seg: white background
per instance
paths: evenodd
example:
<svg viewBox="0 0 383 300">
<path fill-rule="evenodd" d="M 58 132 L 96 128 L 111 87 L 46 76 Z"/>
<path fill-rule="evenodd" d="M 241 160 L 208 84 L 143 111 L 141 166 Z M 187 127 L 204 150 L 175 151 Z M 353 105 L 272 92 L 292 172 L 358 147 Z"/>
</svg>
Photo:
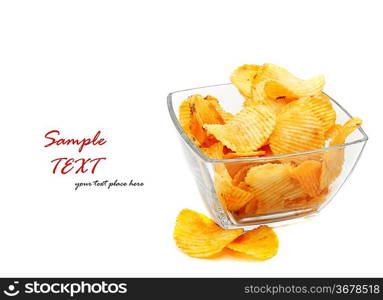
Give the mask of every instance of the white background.
<svg viewBox="0 0 383 300">
<path fill-rule="evenodd" d="M 1 127 L 0 276 L 324 276 L 383 276 L 382 210 L 382 72 L 383 68 L 381 32 L 383 20 L 379 1 L 194 1 L 2 1 L 0 5 L 0 123 Z M 354 173 L 335 199 L 319 217 L 293 225 L 275 229 L 281 240 L 278 256 L 266 262 L 252 262 L 228 258 L 204 260 L 190 258 L 177 250 L 172 238 L 172 231 L 177 213 L 184 207 L 206 212 L 184 158 L 166 109 L 166 97 L 169 92 L 181 89 L 228 82 L 231 71 L 239 64 L 266 62 L 280 64 L 303 78 L 325 73 L 327 84 L 325 90 L 352 113 L 365 119 L 364 128 L 370 138 L 362 158 Z M 61 156 L 74 157 L 91 157 L 106 156 L 107 160 L 99 165 L 95 175 L 53 175 L 50 160 Z M 58 128 L 66 138 L 92 137 L 99 129 L 108 141 L 103 147 L 87 147 L 80 155 L 74 147 L 45 147 L 44 133 Z M 134 179 L 146 183 L 143 188 L 106 190 L 93 188 L 74 191 L 74 182 L 117 178 L 123 180 Z"/>
</svg>

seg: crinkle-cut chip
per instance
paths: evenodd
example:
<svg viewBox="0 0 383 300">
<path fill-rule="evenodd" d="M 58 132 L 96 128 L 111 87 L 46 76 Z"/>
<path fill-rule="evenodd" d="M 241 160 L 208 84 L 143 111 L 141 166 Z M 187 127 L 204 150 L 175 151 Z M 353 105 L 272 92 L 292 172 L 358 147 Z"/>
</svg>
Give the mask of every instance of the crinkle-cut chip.
<svg viewBox="0 0 383 300">
<path fill-rule="evenodd" d="M 231 152 L 224 155 L 224 158 L 227 159 L 237 158 L 250 157 L 255 157 L 264 155 L 267 152 L 263 151 L 251 151 L 249 152 Z"/>
<path fill-rule="evenodd" d="M 291 173 L 293 177 L 298 181 L 302 190 L 307 194 L 313 197 L 319 195 L 321 191 L 320 186 L 320 178 L 322 165 L 321 162 L 314 160 L 307 160 L 303 162 L 297 167 L 292 168 Z"/>
<path fill-rule="evenodd" d="M 311 97 L 304 97 L 297 100 L 291 102 L 283 107 L 278 113 L 283 113 L 287 111 L 298 110 L 304 112 L 309 112 L 319 119 L 322 125 L 324 132 L 325 132 L 335 124 L 336 117 L 336 113 L 332 106 L 330 99 L 327 95 L 323 94 L 319 94 L 319 95 Z"/>
<path fill-rule="evenodd" d="M 229 112 L 227 112 L 223 109 L 218 100 L 218 99 L 210 95 L 208 95 L 204 98 L 207 100 L 212 104 L 225 123 L 232 119 L 235 116 Z"/>
<path fill-rule="evenodd" d="M 221 202 L 229 211 L 233 212 L 237 211 L 247 204 L 253 197 L 251 193 L 238 187 L 233 185 L 232 179 L 226 169 L 222 172 L 216 172 L 214 180 L 217 194 Z"/>
<path fill-rule="evenodd" d="M 266 260 L 271 258 L 277 254 L 278 249 L 279 245 L 279 241 L 277 236 L 275 232 L 269 226 L 263 225 L 245 233 L 232 242 L 227 246 L 230 249 L 240 252 L 245 253 L 254 257 L 259 260 Z"/>
<path fill-rule="evenodd" d="M 337 135 L 339 134 L 340 130 L 342 130 L 343 126 L 339 124 L 333 124 L 325 133 L 325 140 L 332 139 Z"/>
<path fill-rule="evenodd" d="M 258 201 L 257 206 L 257 214 L 265 214 L 280 211 L 284 209 L 284 200 L 305 196 L 303 192 L 296 181 L 290 176 L 291 169 L 291 165 L 285 164 L 263 164 L 265 165 L 256 166 L 250 169 L 245 177 L 245 181 L 251 188 L 252 193 Z"/>
<path fill-rule="evenodd" d="M 234 185 L 238 186 L 242 181 L 243 183 L 248 172 L 253 166 L 254 165 L 247 165 L 242 168 L 234 175 L 232 180 L 233 184 Z"/>
<path fill-rule="evenodd" d="M 265 87 L 268 82 L 269 81 L 262 81 L 252 86 L 252 97 L 245 100 L 244 105 L 245 107 L 257 105 L 265 105 L 276 113 L 278 114 L 284 107 L 284 106 L 290 102 L 290 100 L 286 100 L 285 98 L 277 99 L 272 99 L 267 96 L 265 91 Z"/>
<path fill-rule="evenodd" d="M 218 253 L 241 234 L 242 234 L 243 230 L 239 229 L 226 230 L 221 228 L 213 221 L 204 215 L 188 209 L 183 209 L 178 215 L 173 235 L 177 246 L 185 253 L 190 256 L 199 258 L 208 257 Z"/>
<path fill-rule="evenodd" d="M 276 122 L 276 114 L 264 105 L 258 105 L 256 106 L 247 107 L 242 110 L 230 121 L 223 125 L 203 125 L 206 129 L 227 147 L 233 151 L 238 152 L 247 152 L 256 150 L 265 143 L 274 129 Z"/>
<path fill-rule="evenodd" d="M 249 161 L 251 162 L 246 162 L 247 161 L 243 162 L 235 162 L 225 163 L 225 166 L 231 177 L 234 178 L 237 172 L 238 172 L 243 168 L 247 166 L 252 166 L 256 165 L 256 163 Z"/>
<path fill-rule="evenodd" d="M 265 87 L 265 91 L 268 97 L 272 99 L 276 99 L 283 98 L 292 100 L 307 96 L 312 96 L 320 94 L 322 91 L 325 83 L 324 76 L 320 75 L 307 80 L 302 80 L 293 75 L 285 69 L 273 64 L 264 64 L 253 81 L 253 84 L 263 81 L 267 81 L 267 87 Z"/>
<path fill-rule="evenodd" d="M 344 147 L 334 149 L 330 149 L 324 152 L 323 157 L 323 161 L 322 170 L 320 178 L 320 186 L 322 190 L 327 187 L 341 174 L 344 162 Z M 336 146 L 344 144 L 347 137 L 350 134 L 359 127 L 360 127 L 363 121 L 359 118 L 352 118 L 343 125 L 333 137 L 330 142 L 330 146 Z"/>
<path fill-rule="evenodd" d="M 274 155 L 278 155 L 308 151 L 323 148 L 324 146 L 324 132 L 320 120 L 311 113 L 292 110 L 293 111 L 288 111 L 278 116 L 277 124 L 274 131 L 270 137 L 270 146 Z"/>
<path fill-rule="evenodd" d="M 259 65 L 254 65 L 246 64 L 239 67 L 235 70 L 234 71 L 231 76 L 231 81 L 237 88 L 242 95 L 246 98 L 250 98 L 251 96 L 251 88 L 253 79 L 257 74 L 258 71 L 260 67 Z"/>
<path fill-rule="evenodd" d="M 212 159 L 223 159 L 224 154 L 223 153 L 223 145 L 221 142 L 217 142 L 206 148 L 200 148 L 203 153 L 208 157 Z"/>
<path fill-rule="evenodd" d="M 221 116 L 217 111 L 211 101 L 206 100 L 200 94 L 196 94 L 189 97 L 188 100 L 191 114 L 190 127 L 190 132 L 194 139 L 192 140 L 197 140 L 197 144 L 203 147 L 207 147 L 216 142 L 217 140 L 212 136 L 207 134 L 206 130 L 203 127 L 204 124 L 224 124 L 224 120 Z"/>
<path fill-rule="evenodd" d="M 199 146 L 199 142 L 193 134 L 191 129 L 192 123 L 192 116 L 190 106 L 190 98 L 187 98 L 187 99 L 183 101 L 179 108 L 179 122 L 181 126 L 181 127 L 190 139 L 198 146 Z"/>
</svg>

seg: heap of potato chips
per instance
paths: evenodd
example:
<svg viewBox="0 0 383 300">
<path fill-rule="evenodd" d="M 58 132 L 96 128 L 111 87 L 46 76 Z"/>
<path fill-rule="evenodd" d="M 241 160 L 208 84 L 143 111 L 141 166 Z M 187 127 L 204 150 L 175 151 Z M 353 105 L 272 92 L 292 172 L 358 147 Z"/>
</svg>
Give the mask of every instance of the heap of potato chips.
<svg viewBox="0 0 383 300">
<path fill-rule="evenodd" d="M 278 238 L 273 230 L 267 226 L 261 226 L 248 232 L 244 233 L 243 229 L 223 229 L 210 219 L 204 215 L 188 209 L 184 209 L 178 215 L 174 231 L 174 238 L 178 247 L 184 252 L 190 256 L 200 258 L 206 258 L 218 254 L 226 248 L 249 255 L 258 260 L 266 260 L 276 255 L 279 244 Z"/>
<path fill-rule="evenodd" d="M 347 136 L 362 124 L 360 118 L 353 118 L 343 125 L 335 124 L 336 114 L 328 96 L 323 93 L 324 77 L 319 76 L 306 80 L 301 80 L 282 68 L 273 64 L 263 65 L 244 65 L 236 69 L 230 79 L 244 97 L 243 109 L 235 115 L 225 111 L 220 105 L 218 99 L 211 96 L 192 95 L 182 103 L 179 109 L 179 121 L 184 131 L 206 156 L 213 159 L 227 159 L 249 157 L 264 157 L 259 161 L 226 162 L 215 164 L 215 185 L 218 196 L 225 208 L 237 217 L 244 217 L 264 215 L 293 210 L 315 208 L 325 201 L 331 185 L 341 173 L 344 160 L 344 147 L 307 154 L 302 154 L 269 159 L 266 157 L 303 152 L 344 144 Z"/>
</svg>

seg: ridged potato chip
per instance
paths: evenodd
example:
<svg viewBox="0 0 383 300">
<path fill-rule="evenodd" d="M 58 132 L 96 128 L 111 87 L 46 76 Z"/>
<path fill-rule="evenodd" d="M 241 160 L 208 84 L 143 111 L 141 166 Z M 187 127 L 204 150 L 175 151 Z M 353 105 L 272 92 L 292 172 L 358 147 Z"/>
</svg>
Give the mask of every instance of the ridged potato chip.
<svg viewBox="0 0 383 300">
<path fill-rule="evenodd" d="M 232 184 L 232 179 L 226 169 L 222 172 L 216 172 L 214 181 L 217 194 L 221 202 L 229 211 L 233 212 L 237 211 L 247 204 L 251 200 L 255 197 L 249 192 L 240 188 Z"/>
<path fill-rule="evenodd" d="M 276 115 L 270 109 L 263 105 L 259 105 L 255 106 L 247 107 L 241 111 L 232 119 L 224 125 L 204 125 L 210 134 L 214 135 L 216 139 L 222 142 L 228 148 L 235 152 L 247 152 L 256 150 L 265 143 L 274 129 L 276 122 Z"/>
<path fill-rule="evenodd" d="M 325 151 L 323 155 L 323 162 L 321 174 L 320 179 L 320 185 L 321 189 L 328 187 L 341 173 L 343 168 L 344 160 L 344 147 L 339 147 L 341 148 L 332 149 Z M 342 126 L 342 128 L 337 130 L 334 134 L 330 142 L 330 146 L 336 146 L 344 144 L 347 137 L 350 134 L 356 129 L 361 126 L 362 120 L 358 118 L 352 118 Z"/>
<path fill-rule="evenodd" d="M 282 98 L 287 99 L 294 100 L 302 97 L 318 95 L 322 92 L 325 83 L 323 74 L 307 80 L 302 80 L 296 77 L 282 67 L 272 64 L 264 64 L 258 72 L 256 77 L 253 81 L 254 85 L 262 81 L 267 81 L 265 87 L 265 91 L 268 97 L 272 99 L 278 99 Z"/>
<path fill-rule="evenodd" d="M 309 112 L 320 120 L 322 127 L 325 132 L 332 127 L 335 123 L 336 117 L 336 113 L 333 108 L 330 99 L 327 95 L 323 94 L 319 94 L 319 95 L 311 97 L 304 97 L 292 102 L 285 106 L 280 110 L 280 113 L 284 113 L 285 111 L 294 110 L 298 110 L 304 112 Z"/>
<path fill-rule="evenodd" d="M 224 155 L 223 150 L 224 145 L 220 142 L 217 142 L 206 148 L 200 148 L 204 154 L 208 157 L 212 159 L 223 159 Z"/>
<path fill-rule="evenodd" d="M 245 182 L 251 187 L 251 191 L 257 201 L 258 201 L 256 214 L 262 214 L 281 211 L 284 209 L 284 201 L 287 199 L 299 198 L 305 195 L 298 184 L 290 175 L 291 170 L 291 166 L 287 164 L 263 164 L 265 165 L 256 166 L 250 169 L 246 175 Z"/>
<path fill-rule="evenodd" d="M 204 99 L 208 101 L 213 105 L 215 109 L 224 121 L 225 123 L 232 119 L 234 116 L 234 115 L 230 113 L 225 111 L 220 104 L 217 98 L 214 97 L 210 95 L 207 95 Z"/>
<path fill-rule="evenodd" d="M 273 230 L 267 226 L 263 225 L 245 233 L 229 244 L 227 248 L 250 255 L 259 260 L 266 260 L 271 258 L 277 254 L 279 246 L 279 241 L 277 236 Z"/>
<path fill-rule="evenodd" d="M 321 162 L 314 160 L 307 160 L 303 162 L 297 167 L 291 169 L 291 173 L 293 177 L 298 181 L 302 190 L 307 194 L 313 197 L 319 195 L 321 191 L 320 186 L 320 178 L 322 165 Z"/>
<path fill-rule="evenodd" d="M 209 257 L 220 252 L 230 243 L 243 233 L 243 229 L 238 229 L 226 230 L 221 228 L 213 221 L 204 215 L 188 209 L 184 209 L 178 215 L 174 231 L 174 237 L 176 244 L 182 251 L 190 256 L 200 258 Z"/>
<path fill-rule="evenodd" d="M 237 158 L 250 157 L 254 157 L 261 156 L 267 153 L 265 152 L 267 151 L 252 151 L 248 152 L 230 152 L 224 155 L 224 158 L 227 159 Z"/>
<path fill-rule="evenodd" d="M 290 110 L 278 116 L 277 123 L 274 131 L 270 137 L 270 146 L 274 155 L 302 152 L 323 148 L 325 140 L 324 137 L 324 131 L 320 121 L 316 116 L 309 112 L 304 112 L 297 110 Z"/>
<path fill-rule="evenodd" d="M 246 98 L 244 105 L 245 107 L 249 106 L 260 105 L 258 104 L 265 105 L 278 114 L 284 107 L 286 104 L 290 103 L 290 100 L 286 100 L 285 98 L 277 99 L 273 99 L 269 98 L 265 91 L 266 87 L 266 85 L 270 82 L 266 80 L 255 84 L 252 87 L 252 97 L 250 98 Z"/>
<path fill-rule="evenodd" d="M 259 65 L 252 65 L 246 64 L 239 67 L 235 70 L 234 71 L 231 76 L 231 81 L 237 88 L 242 95 L 246 98 L 251 98 L 251 90 L 253 78 L 256 76 L 258 71 L 260 67 Z"/>
<path fill-rule="evenodd" d="M 179 121 L 182 128 L 189 138 L 198 146 L 199 146 L 199 142 L 194 136 L 191 130 L 192 114 L 191 115 L 190 103 L 189 98 L 185 100 L 184 100 L 180 106 L 179 109 Z"/>
</svg>

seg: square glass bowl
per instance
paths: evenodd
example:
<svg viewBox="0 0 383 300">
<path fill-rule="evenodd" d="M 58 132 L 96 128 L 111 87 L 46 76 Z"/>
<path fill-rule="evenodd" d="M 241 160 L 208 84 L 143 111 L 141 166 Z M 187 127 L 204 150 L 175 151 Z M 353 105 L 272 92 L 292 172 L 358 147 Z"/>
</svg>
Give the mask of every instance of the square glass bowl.
<svg viewBox="0 0 383 300">
<path fill-rule="evenodd" d="M 359 128 L 349 135 L 345 143 L 341 145 L 304 152 L 275 156 L 227 159 L 212 159 L 204 155 L 194 143 L 190 140 L 181 127 L 178 118 L 179 105 L 187 98 L 193 94 L 210 95 L 219 99 L 221 105 L 227 112 L 236 113 L 241 110 L 244 99 L 239 93 L 234 85 L 230 84 L 217 85 L 178 91 L 169 94 L 167 98 L 168 109 L 172 120 L 182 144 L 186 158 L 193 173 L 201 195 L 211 216 L 221 227 L 229 229 L 234 228 L 250 228 L 255 225 L 281 222 L 310 215 L 315 215 L 325 207 L 335 195 L 354 169 L 360 157 L 368 138 L 363 129 Z M 322 168 L 326 163 L 329 171 L 335 174 L 335 180 L 319 195 L 307 198 L 295 198 L 291 195 L 283 195 L 281 205 L 274 207 L 267 207 L 267 203 L 263 203 L 267 209 L 257 209 L 255 204 L 253 209 L 241 209 L 237 211 L 228 209 L 225 198 L 225 191 L 220 190 L 219 170 L 226 169 L 232 177 L 240 170 L 249 167 L 271 163 L 298 163 L 307 160 L 320 161 Z M 343 124 L 351 118 L 350 114 L 339 104 L 335 100 L 331 99 L 337 118 L 336 123 Z M 277 185 L 268 187 L 270 195 L 278 193 Z M 310 181 L 309 177 L 302 179 Z"/>
</svg>

